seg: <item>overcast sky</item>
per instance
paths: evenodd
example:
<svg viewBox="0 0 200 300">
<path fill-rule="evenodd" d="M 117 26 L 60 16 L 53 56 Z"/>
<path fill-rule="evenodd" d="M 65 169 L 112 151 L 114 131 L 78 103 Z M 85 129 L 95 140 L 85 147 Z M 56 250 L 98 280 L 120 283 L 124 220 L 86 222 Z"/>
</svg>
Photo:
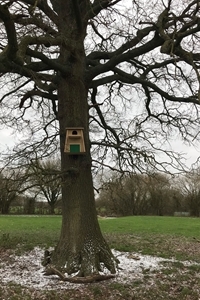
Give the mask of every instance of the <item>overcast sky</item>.
<svg viewBox="0 0 200 300">
<path fill-rule="evenodd" d="M 181 141 L 177 141 L 179 140 L 172 142 L 172 149 L 174 149 L 174 151 L 180 152 L 185 154 L 187 167 L 189 167 L 190 168 L 192 164 L 196 162 L 196 161 L 200 155 L 200 145 L 194 145 L 196 146 L 190 145 L 192 146 L 186 145 Z"/>
</svg>

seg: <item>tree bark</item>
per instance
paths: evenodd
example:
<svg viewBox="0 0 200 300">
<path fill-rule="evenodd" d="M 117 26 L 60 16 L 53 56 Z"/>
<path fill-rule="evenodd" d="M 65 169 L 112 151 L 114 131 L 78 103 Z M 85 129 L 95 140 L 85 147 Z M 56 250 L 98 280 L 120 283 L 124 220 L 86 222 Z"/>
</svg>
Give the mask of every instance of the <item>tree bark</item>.
<svg viewBox="0 0 200 300">
<path fill-rule="evenodd" d="M 71 274 L 80 270 L 79 276 L 87 276 L 99 272 L 101 261 L 113 274 L 115 271 L 115 262 L 111 252 L 101 233 L 98 222 L 96 213 L 91 170 L 91 162 L 88 123 L 87 88 L 83 83 L 83 79 L 79 75 L 68 78 L 60 78 L 59 91 L 59 112 L 58 112 L 60 127 L 61 170 L 63 175 L 62 180 L 62 210 L 63 214 L 62 225 L 60 240 L 55 250 L 53 257 L 53 262 L 57 267 L 61 268 L 65 267 L 67 273 Z M 64 148 L 66 132 L 66 127 L 84 127 L 84 136 L 86 153 L 82 155 L 70 155 L 64 152 Z M 81 74 L 81 70 L 76 73 Z"/>
<path fill-rule="evenodd" d="M 10 201 L 6 201 L 4 202 L 3 203 L 1 209 L 1 213 L 4 214 L 8 214 L 10 209 L 11 202 Z"/>
<path fill-rule="evenodd" d="M 50 207 L 49 212 L 52 216 L 53 215 L 55 214 L 55 205 L 53 204 L 49 204 Z"/>
<path fill-rule="evenodd" d="M 83 42 L 85 37 L 85 28 L 80 34 L 80 25 L 78 28 L 74 18 L 70 19 L 70 15 L 73 15 L 73 8 L 69 6 L 70 1 L 61 1 L 63 11 L 65 11 L 65 15 L 62 18 L 62 11 L 60 14 L 60 29 L 65 38 L 60 50 L 60 59 L 61 63 L 70 65 L 71 69 L 70 75 L 60 74 L 58 90 L 58 117 L 60 128 L 60 141 L 61 161 L 62 183 L 62 210 L 63 214 L 61 234 L 60 239 L 52 257 L 53 264 L 59 269 L 64 268 L 66 273 L 71 274 L 79 271 L 79 276 L 87 276 L 98 273 L 101 269 L 101 261 L 113 274 L 115 271 L 115 260 L 108 246 L 101 233 L 97 218 L 94 196 L 91 168 L 88 114 L 88 105 L 87 100 L 88 88 L 85 79 L 85 54 Z M 81 155 L 70 155 L 64 152 L 64 149 L 67 127 L 83 127 L 86 152 Z M 67 20 L 66 16 L 66 11 L 69 12 Z"/>
</svg>

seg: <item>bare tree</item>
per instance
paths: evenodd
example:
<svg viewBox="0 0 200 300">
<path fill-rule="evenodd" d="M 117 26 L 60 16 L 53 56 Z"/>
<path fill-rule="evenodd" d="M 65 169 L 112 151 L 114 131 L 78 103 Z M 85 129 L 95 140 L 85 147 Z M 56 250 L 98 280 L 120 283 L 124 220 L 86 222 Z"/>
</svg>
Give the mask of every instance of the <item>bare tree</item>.
<svg viewBox="0 0 200 300">
<path fill-rule="evenodd" d="M 108 212 L 108 214 L 123 215 L 144 215 L 148 214 L 159 215 L 166 215 L 173 214 L 176 208 L 182 206 L 180 193 L 177 186 L 176 190 L 171 184 L 172 178 L 162 173 L 156 173 L 154 174 L 131 174 L 121 177 L 116 175 L 111 178 L 102 185 L 100 194 L 97 200 L 97 210 L 101 212 L 101 208 Z"/>
<path fill-rule="evenodd" d="M 91 170 L 91 153 L 94 158 L 94 168 L 99 171 L 98 164 L 105 166 L 110 163 L 113 169 L 139 169 L 145 172 L 147 163 L 155 169 L 159 165 L 165 170 L 169 164 L 174 165 L 175 154 L 167 148 L 167 140 L 179 134 L 186 140 L 198 139 L 199 113 L 199 62 L 200 54 L 198 49 L 200 24 L 199 11 L 199 0 L 183 1 L 172 0 L 160 1 L 156 0 L 143 4 L 137 1 L 126 1 L 126 6 L 122 0 L 5 0 L 0 2 L 0 38 L 0 64 L 2 99 L 2 122 L 12 126 L 16 123 L 19 130 L 25 129 L 29 134 L 29 141 L 24 141 L 24 146 L 17 154 L 39 157 L 43 154 L 47 156 L 58 147 L 58 136 L 60 141 L 63 211 L 63 219 L 60 239 L 52 257 L 52 262 L 58 267 L 65 267 L 68 274 L 79 271 L 80 277 L 98 273 L 102 262 L 113 274 L 115 270 L 115 260 L 100 231 L 96 215 Z M 68 127 L 84 127 L 85 155 L 69 155 L 64 152 L 66 131 Z M 157 151 L 169 156 L 170 160 L 156 158 Z M 13 112 L 18 106 L 21 110 L 21 115 Z"/>
<path fill-rule="evenodd" d="M 180 180 L 180 186 L 182 190 L 185 202 L 185 206 L 186 206 L 191 215 L 199 217 L 200 215 L 200 169 L 198 168 L 197 168 L 185 174 Z"/>
<path fill-rule="evenodd" d="M 9 172 L 4 171 L 6 170 L 0 172 L 0 212 L 3 214 L 8 214 L 9 212 L 10 206 L 13 201 L 16 200 L 19 194 L 18 191 L 20 183 L 19 182 L 19 181 L 15 179 L 18 177 L 18 173 L 17 173 L 13 171 Z"/>
<path fill-rule="evenodd" d="M 41 197 L 47 201 L 49 205 L 50 209 L 50 213 L 53 214 L 55 213 L 55 207 L 57 203 L 61 196 L 61 186 L 60 167 L 60 163 L 58 159 L 51 159 L 47 160 L 43 161 L 45 162 L 39 161 L 35 161 L 30 164 L 28 168 L 29 178 L 29 182 L 31 183 L 33 192 L 38 196 Z"/>
<path fill-rule="evenodd" d="M 150 194 L 148 188 L 148 176 L 141 174 L 130 174 L 126 176 L 121 177 L 116 174 L 102 185 L 100 194 L 97 200 L 97 209 L 103 206 L 106 210 L 108 214 L 119 215 L 117 216 L 136 215 L 144 215 L 149 212 L 150 204 Z"/>
<path fill-rule="evenodd" d="M 150 196 L 150 200 L 152 209 L 152 213 L 158 215 L 164 215 L 164 211 L 166 211 L 166 205 L 167 207 L 169 200 L 170 202 L 170 192 L 169 194 L 170 186 L 170 178 L 169 178 L 164 174 L 154 173 L 156 174 L 150 174 L 148 177 L 148 188 Z"/>
</svg>

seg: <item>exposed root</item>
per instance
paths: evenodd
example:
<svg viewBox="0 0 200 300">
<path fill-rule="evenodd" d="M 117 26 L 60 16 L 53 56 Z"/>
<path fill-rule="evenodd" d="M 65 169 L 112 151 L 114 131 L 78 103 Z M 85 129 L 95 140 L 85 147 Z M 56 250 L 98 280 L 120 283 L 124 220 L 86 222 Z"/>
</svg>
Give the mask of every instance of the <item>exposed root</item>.
<svg viewBox="0 0 200 300">
<path fill-rule="evenodd" d="M 45 270 L 44 275 L 48 275 L 46 276 L 53 275 L 57 275 L 62 281 L 66 281 L 72 283 L 78 283 L 83 284 L 83 283 L 87 284 L 88 283 L 92 283 L 101 281 L 110 279 L 115 278 L 115 275 L 111 274 L 106 275 L 94 274 L 90 276 L 82 277 L 75 276 L 73 277 L 67 277 L 61 272 L 54 267 L 55 266 L 49 265 L 47 269 Z"/>
</svg>

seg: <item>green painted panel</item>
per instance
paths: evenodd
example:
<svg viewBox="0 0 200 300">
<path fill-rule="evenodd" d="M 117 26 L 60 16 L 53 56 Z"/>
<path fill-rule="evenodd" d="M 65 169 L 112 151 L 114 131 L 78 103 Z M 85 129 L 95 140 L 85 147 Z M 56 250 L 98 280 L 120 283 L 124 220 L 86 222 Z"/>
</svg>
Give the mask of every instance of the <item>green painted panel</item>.
<svg viewBox="0 0 200 300">
<path fill-rule="evenodd" d="M 79 153 L 80 151 L 80 144 L 70 144 L 70 153 Z"/>
</svg>

